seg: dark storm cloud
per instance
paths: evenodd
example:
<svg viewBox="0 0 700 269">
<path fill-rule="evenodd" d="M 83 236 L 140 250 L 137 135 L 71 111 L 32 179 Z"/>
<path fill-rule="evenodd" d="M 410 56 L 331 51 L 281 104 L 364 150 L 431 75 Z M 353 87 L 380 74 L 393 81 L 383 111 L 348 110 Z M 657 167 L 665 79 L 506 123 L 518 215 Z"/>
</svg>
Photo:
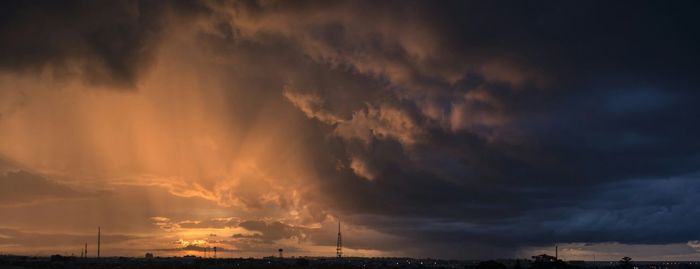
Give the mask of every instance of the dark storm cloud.
<svg viewBox="0 0 700 269">
<path fill-rule="evenodd" d="M 160 36 L 167 25 L 167 16 L 171 15 L 186 19 L 204 10 L 196 4 L 185 1 L 117 1 L 99 2 L 78 0 L 77 1 L 3 1 L 0 5 L 0 45 L 0 70 L 7 72 L 16 72 L 31 73 L 49 71 L 52 75 L 60 77 L 78 75 L 88 83 L 114 85 L 122 87 L 131 87 L 151 61 Z"/>
<path fill-rule="evenodd" d="M 690 229 L 658 229 L 689 211 L 673 210 L 650 214 L 675 202 L 682 208 L 690 202 L 664 199 L 642 199 L 637 192 L 657 194 L 664 188 L 682 191 L 665 178 L 678 177 L 694 187 L 699 160 L 698 128 L 694 121 L 698 114 L 697 69 L 697 4 L 636 3 L 494 2 L 413 2 L 394 6 L 388 1 L 371 7 L 362 2 L 317 5 L 293 3 L 238 5 L 257 25 L 246 22 L 232 23 L 253 40 L 264 44 L 272 34 L 297 45 L 302 53 L 319 62 L 378 83 L 362 91 L 332 91 L 289 83 L 283 95 L 306 116 L 329 126 L 332 137 L 319 152 L 318 163 L 325 163 L 327 168 L 319 168 L 327 179 L 319 183 L 328 202 L 351 221 L 420 242 L 441 253 L 455 246 L 483 247 L 483 243 L 502 250 L 561 241 L 648 243 L 684 242 L 699 236 Z M 359 98 L 354 107 L 336 106 L 338 100 Z M 608 203 L 603 201 L 627 201 L 626 195 L 637 197 L 637 203 Z M 613 216 L 606 213 L 613 204 L 621 207 Z M 595 230 L 581 223 L 600 223 Z M 305 14 L 318 14 L 313 20 L 304 20 Z"/>
<path fill-rule="evenodd" d="M 520 247 L 565 242 L 673 243 L 699 239 L 692 226 L 700 217 L 696 209 L 698 184 L 696 173 L 700 166 L 698 69 L 699 53 L 698 3 L 625 2 L 499 1 L 466 2 L 372 1 L 264 1 L 222 2 L 211 3 L 216 26 L 197 35 L 199 44 L 237 66 L 223 66 L 235 88 L 248 89 L 244 98 L 237 98 L 242 91 L 229 91 L 238 102 L 230 107 L 244 129 L 255 123 L 260 106 L 286 102 L 285 110 L 310 119 L 299 126 L 310 133 L 303 143 L 309 147 L 319 178 L 306 198 L 355 225 L 367 227 L 395 237 L 393 241 L 347 240 L 347 248 L 401 249 L 418 256 L 480 257 L 513 253 Z M 0 68 L 15 72 L 47 66 L 60 69 L 74 61 L 85 65 L 87 79 L 130 84 L 149 61 L 163 24 L 160 2 L 75 3 L 73 7 L 50 3 L 47 8 L 36 7 L 34 2 L 8 2 L 10 6 L 1 10 L 0 38 L 13 41 L 0 44 Z M 245 221 L 238 225 L 257 234 L 233 235 L 237 242 L 253 246 L 287 238 L 304 238 L 306 230 L 279 222 Z M 192 228 L 224 227 L 222 223 L 183 223 Z"/>
</svg>

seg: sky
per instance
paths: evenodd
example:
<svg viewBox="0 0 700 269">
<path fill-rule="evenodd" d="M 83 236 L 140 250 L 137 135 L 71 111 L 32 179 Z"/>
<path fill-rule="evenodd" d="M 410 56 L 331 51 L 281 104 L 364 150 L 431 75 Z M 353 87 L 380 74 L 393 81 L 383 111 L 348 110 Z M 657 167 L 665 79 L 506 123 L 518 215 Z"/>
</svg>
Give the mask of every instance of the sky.
<svg viewBox="0 0 700 269">
<path fill-rule="evenodd" d="M 203 255 L 206 247 L 217 247 L 219 257 L 259 257 L 275 255 L 282 247 L 286 256 L 335 256 L 338 221 L 343 233 L 343 253 L 347 256 L 396 256 L 474 259 L 524 257 L 545 253 L 552 255 L 558 243 L 560 259 L 575 260 L 616 260 L 625 255 L 637 260 L 700 260 L 700 148 L 699 105 L 700 5 L 697 1 L 261 1 L 135 1 L 9 1 L 0 2 L 0 254 L 78 254 L 87 242 L 89 256 L 95 256 L 97 226 L 102 228 L 102 256 Z"/>
</svg>

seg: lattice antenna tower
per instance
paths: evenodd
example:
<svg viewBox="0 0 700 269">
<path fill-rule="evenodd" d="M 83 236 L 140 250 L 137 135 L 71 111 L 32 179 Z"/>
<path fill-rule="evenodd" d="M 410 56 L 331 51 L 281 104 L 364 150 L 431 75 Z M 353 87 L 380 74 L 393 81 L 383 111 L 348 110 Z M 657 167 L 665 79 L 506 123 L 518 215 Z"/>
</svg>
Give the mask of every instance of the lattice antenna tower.
<svg viewBox="0 0 700 269">
<path fill-rule="evenodd" d="M 336 254 L 337 258 L 342 258 L 342 237 L 340 227 L 340 222 L 338 222 L 338 228 L 337 243 Z"/>
</svg>

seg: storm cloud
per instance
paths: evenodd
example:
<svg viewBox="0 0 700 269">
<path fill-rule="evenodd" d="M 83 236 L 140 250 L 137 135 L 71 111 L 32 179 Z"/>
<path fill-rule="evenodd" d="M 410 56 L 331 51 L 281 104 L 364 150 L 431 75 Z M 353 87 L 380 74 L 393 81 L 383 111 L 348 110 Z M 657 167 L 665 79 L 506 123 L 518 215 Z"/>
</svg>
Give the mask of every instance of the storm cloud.
<svg viewBox="0 0 700 269">
<path fill-rule="evenodd" d="M 238 251 L 265 249 L 259 244 L 310 244 L 316 247 L 332 246 L 335 224 L 339 217 L 349 228 L 348 249 L 425 257 L 484 257 L 521 255 L 522 251 L 562 243 L 607 244 L 679 245 L 687 252 L 700 236 L 691 225 L 700 217 L 696 209 L 700 158 L 698 92 L 699 33 L 696 3 L 621 2 L 411 1 L 219 1 L 196 3 L 173 1 L 67 2 L 9 2 L 0 15 L 0 69 L 7 78 L 1 89 L 15 101 L 0 103 L 0 138 L 16 139 L 18 146 L 0 143 L 2 156 L 45 173 L 88 175 L 107 186 L 162 187 L 174 196 L 212 201 L 214 210 L 183 216 L 206 221 L 171 221 L 169 217 L 145 216 L 164 232 L 176 233 L 183 229 L 222 230 Z M 45 72 L 94 85 L 136 89 L 133 97 L 93 97 L 91 89 L 48 93 L 28 87 L 13 95 L 13 82 Z M 66 105 L 52 103 L 66 98 L 85 105 L 77 113 L 84 122 L 66 123 L 84 139 L 76 139 L 72 132 L 35 121 L 41 114 Z M 66 150 L 50 138 L 36 136 L 55 151 L 30 151 L 36 129 L 49 131 L 80 146 Z M 120 118 L 102 107 L 121 108 L 132 113 Z M 113 131 L 102 122 L 110 119 L 123 128 Z M 50 121 L 74 119 L 67 112 Z M 80 144 L 82 140 L 92 142 L 99 150 Z M 220 208 L 235 210 L 235 214 L 222 215 Z"/>
<path fill-rule="evenodd" d="M 150 2 L 146 1 L 117 1 L 105 3 L 78 0 L 61 2 L 40 1 L 7 1 L 2 3 L 0 18 L 0 39 L 4 40 L 0 48 L 0 68 L 7 72 L 19 72 L 33 74 L 47 73 L 56 78 L 78 77 L 91 84 L 117 86 L 121 88 L 132 88 L 140 73 L 145 70 L 153 59 L 153 54 L 164 29 L 169 16 L 188 18 L 201 11 L 196 4 L 183 1 Z"/>
</svg>

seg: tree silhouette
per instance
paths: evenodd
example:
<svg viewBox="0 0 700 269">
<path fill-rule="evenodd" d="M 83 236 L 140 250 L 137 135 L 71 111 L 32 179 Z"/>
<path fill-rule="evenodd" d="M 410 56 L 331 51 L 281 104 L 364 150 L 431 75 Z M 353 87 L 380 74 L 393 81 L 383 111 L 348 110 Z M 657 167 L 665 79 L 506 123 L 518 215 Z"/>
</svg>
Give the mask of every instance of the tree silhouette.
<svg viewBox="0 0 700 269">
<path fill-rule="evenodd" d="M 622 258 L 621 258 L 620 262 L 619 260 L 620 268 L 625 269 L 630 269 L 633 267 L 632 264 L 632 258 L 626 256 Z"/>
</svg>

